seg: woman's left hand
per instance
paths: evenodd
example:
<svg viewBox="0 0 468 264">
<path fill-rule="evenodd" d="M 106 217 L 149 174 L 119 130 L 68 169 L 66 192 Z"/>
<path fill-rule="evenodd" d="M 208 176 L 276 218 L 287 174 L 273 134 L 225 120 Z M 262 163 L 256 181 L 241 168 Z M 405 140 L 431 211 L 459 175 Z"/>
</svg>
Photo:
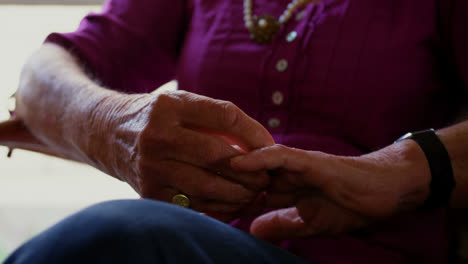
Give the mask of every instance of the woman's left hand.
<svg viewBox="0 0 468 264">
<path fill-rule="evenodd" d="M 277 145 L 260 149 L 232 159 L 230 164 L 234 169 L 248 172 L 266 170 L 272 172 L 271 183 L 266 196 L 267 206 L 281 209 L 275 210 L 260 216 L 252 222 L 251 233 L 266 240 L 275 240 L 316 235 L 340 233 L 361 227 L 376 219 L 380 219 L 421 204 L 429 193 L 430 172 L 423 153 L 413 141 L 407 140 L 369 154 L 357 157 L 337 156 L 315 151 L 308 151 Z"/>
</svg>

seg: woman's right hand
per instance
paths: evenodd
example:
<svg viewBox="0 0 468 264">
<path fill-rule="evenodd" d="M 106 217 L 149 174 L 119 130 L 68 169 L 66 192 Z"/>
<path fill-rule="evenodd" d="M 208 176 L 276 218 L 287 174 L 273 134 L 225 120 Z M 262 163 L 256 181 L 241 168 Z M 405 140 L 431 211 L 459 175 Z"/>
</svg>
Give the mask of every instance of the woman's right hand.
<svg viewBox="0 0 468 264">
<path fill-rule="evenodd" d="M 248 116 L 232 103 L 225 101 L 217 100 L 183 91 L 156 94 L 124 95 L 120 102 L 101 102 L 90 118 L 95 124 L 96 135 L 91 137 L 95 150 L 87 152 L 98 154 L 92 160 L 97 161 L 110 174 L 129 183 L 142 197 L 170 201 L 175 194 L 182 193 L 191 198 L 191 208 L 202 212 L 220 214 L 233 214 L 253 201 L 268 184 L 270 180 L 266 174 L 233 172 L 228 160 L 244 151 L 260 148 L 274 144 L 272 137 L 263 126 Z"/>
<path fill-rule="evenodd" d="M 267 175 L 248 173 L 234 173 L 226 160 L 240 152 L 231 145 L 237 145 L 246 150 L 263 147 L 273 144 L 272 138 L 264 128 L 232 104 L 182 91 L 156 94 L 124 94 L 101 86 L 91 79 L 77 57 L 65 49 L 54 44 L 46 43 L 30 57 L 23 68 L 16 96 L 15 115 L 25 126 L 34 138 L 44 145 L 45 150 L 58 156 L 87 163 L 115 177 L 127 182 L 144 197 L 168 201 L 177 193 L 183 193 L 191 197 L 193 209 L 210 213 L 231 212 L 243 206 L 268 184 Z"/>
</svg>

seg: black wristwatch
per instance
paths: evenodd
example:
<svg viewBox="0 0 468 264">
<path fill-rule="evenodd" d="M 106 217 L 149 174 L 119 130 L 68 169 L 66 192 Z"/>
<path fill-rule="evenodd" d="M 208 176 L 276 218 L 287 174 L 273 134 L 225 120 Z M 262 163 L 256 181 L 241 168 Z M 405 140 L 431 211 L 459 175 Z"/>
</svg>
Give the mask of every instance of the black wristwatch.
<svg viewBox="0 0 468 264">
<path fill-rule="evenodd" d="M 430 194 L 424 203 L 424 207 L 428 209 L 435 209 L 447 206 L 451 198 L 451 194 L 455 186 L 455 182 L 450 157 L 445 147 L 439 138 L 435 133 L 434 129 L 429 129 L 423 131 L 408 133 L 396 140 L 395 143 L 407 139 L 411 139 L 417 142 L 423 151 L 429 164 L 431 175 Z"/>
</svg>

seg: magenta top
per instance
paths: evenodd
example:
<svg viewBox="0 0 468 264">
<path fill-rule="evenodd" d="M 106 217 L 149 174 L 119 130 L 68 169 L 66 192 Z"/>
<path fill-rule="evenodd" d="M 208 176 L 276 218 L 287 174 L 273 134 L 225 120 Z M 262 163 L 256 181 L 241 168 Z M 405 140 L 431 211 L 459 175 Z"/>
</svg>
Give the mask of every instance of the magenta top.
<svg viewBox="0 0 468 264">
<path fill-rule="evenodd" d="M 89 14 L 74 33 L 49 35 L 48 41 L 58 43 L 76 52 L 94 73 L 107 87 L 129 93 L 150 92 L 169 80 L 176 79 L 181 89 L 233 102 L 266 127 L 278 143 L 304 149 L 344 155 L 360 155 L 386 146 L 406 132 L 432 127 L 439 128 L 450 123 L 460 104 L 460 93 L 468 84 L 468 33 L 465 27 L 468 23 L 468 0 L 437 0 L 324 0 L 317 4 L 310 4 L 299 10 L 283 27 L 272 44 L 259 45 L 250 40 L 243 21 L 243 0 L 195 0 L 109 0 L 100 14 Z M 390 219 L 387 224 L 352 235 L 282 241 L 279 245 L 313 263 L 447 263 L 448 235 L 445 210 L 431 212 L 418 211 Z M 290 0 L 253 0 L 253 13 L 260 14 L 266 13 L 279 17 Z M 232 224 L 246 231 L 251 219 L 238 219 Z M 446 6 L 450 4 L 453 9 L 439 8 L 437 3 Z"/>
</svg>

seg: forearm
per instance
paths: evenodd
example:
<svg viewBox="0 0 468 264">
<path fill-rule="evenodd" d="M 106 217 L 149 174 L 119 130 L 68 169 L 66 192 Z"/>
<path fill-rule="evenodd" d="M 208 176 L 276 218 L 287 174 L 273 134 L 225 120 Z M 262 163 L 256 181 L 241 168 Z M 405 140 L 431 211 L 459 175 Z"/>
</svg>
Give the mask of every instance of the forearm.
<svg viewBox="0 0 468 264">
<path fill-rule="evenodd" d="M 415 141 L 411 140 L 405 140 L 370 154 L 369 156 L 378 157 L 376 164 L 382 165 L 384 160 L 390 167 L 401 171 L 400 177 L 394 179 L 402 182 L 400 186 L 406 186 L 402 189 L 406 195 L 402 197 L 402 203 L 407 204 L 402 207 L 412 207 L 422 205 L 427 198 L 430 192 L 431 173 L 429 169 L 429 165 L 423 151 Z M 450 158 L 456 186 L 453 190 L 450 203 L 452 207 L 464 208 L 468 208 L 468 120 L 439 130 L 436 133 L 446 148 Z"/>
<path fill-rule="evenodd" d="M 109 169 L 102 166 L 102 150 L 105 144 L 110 144 L 103 135 L 99 135 L 105 126 L 113 125 L 104 117 L 126 106 L 123 102 L 138 98 L 137 94 L 133 98 L 123 94 L 103 88 L 91 80 L 85 72 L 76 58 L 62 48 L 52 44 L 46 44 L 30 58 L 24 67 L 21 77 L 19 88 L 16 94 L 17 104 L 16 114 L 25 124 L 32 133 L 45 144 L 53 152 L 63 157 L 84 162 L 96 167 L 108 173 L 113 174 Z"/>
<path fill-rule="evenodd" d="M 462 208 L 468 208 L 468 121 L 462 122 L 444 129 L 437 131 L 437 134 L 444 144 L 449 154 L 453 170 L 456 186 L 452 194 L 451 203 L 451 207 Z"/>
</svg>

